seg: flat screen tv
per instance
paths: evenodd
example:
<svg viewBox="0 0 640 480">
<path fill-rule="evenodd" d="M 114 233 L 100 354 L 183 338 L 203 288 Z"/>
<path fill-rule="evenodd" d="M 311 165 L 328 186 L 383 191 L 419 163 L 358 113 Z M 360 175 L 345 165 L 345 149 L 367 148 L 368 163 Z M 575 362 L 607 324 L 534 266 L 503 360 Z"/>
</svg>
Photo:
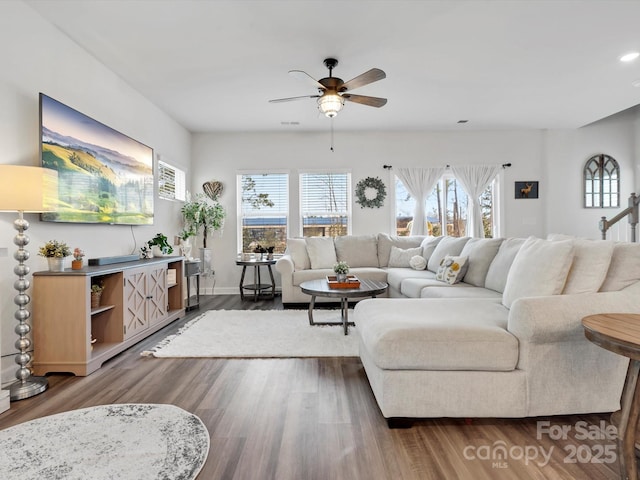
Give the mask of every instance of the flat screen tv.
<svg viewBox="0 0 640 480">
<path fill-rule="evenodd" d="M 41 131 L 40 152 L 42 166 L 58 171 L 58 197 L 55 211 L 42 214 L 42 220 L 56 222 L 133 225 L 153 225 L 154 202 L 153 149 L 41 93 L 40 98 L 40 125 Z"/>
</svg>

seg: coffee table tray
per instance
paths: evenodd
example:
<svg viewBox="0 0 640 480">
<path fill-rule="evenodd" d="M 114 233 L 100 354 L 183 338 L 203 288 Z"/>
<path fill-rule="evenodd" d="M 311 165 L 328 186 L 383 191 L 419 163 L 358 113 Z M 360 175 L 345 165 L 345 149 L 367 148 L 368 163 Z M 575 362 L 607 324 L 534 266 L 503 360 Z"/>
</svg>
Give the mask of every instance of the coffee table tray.
<svg viewBox="0 0 640 480">
<path fill-rule="evenodd" d="M 360 287 L 360 282 L 358 278 L 354 275 L 347 275 L 347 280 L 344 282 L 338 282 L 336 275 L 328 275 L 326 277 L 329 288 L 336 289 L 356 289 Z"/>
</svg>

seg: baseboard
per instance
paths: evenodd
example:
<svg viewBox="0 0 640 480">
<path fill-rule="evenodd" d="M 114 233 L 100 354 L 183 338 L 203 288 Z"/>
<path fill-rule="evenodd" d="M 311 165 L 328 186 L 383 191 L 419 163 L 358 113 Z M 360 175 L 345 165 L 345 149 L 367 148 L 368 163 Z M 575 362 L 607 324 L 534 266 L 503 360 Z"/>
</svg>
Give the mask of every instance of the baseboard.
<svg viewBox="0 0 640 480">
<path fill-rule="evenodd" d="M 10 409 L 10 394 L 9 390 L 0 390 L 0 414 Z"/>
</svg>

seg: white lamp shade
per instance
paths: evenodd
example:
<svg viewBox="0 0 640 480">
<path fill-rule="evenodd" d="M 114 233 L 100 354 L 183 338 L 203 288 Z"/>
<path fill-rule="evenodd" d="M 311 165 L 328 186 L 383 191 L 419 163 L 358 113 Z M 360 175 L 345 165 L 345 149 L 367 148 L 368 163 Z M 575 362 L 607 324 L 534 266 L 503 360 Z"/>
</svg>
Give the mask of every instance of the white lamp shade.
<svg viewBox="0 0 640 480">
<path fill-rule="evenodd" d="M 340 110 L 342 109 L 343 105 L 343 101 L 342 97 L 337 94 L 326 93 L 318 99 L 319 110 L 323 113 L 328 117 L 335 117 Z"/>
<path fill-rule="evenodd" d="M 53 210 L 57 202 L 58 174 L 55 170 L 40 167 L 9 165 L 0 165 L 0 211 L 44 212 Z"/>
</svg>

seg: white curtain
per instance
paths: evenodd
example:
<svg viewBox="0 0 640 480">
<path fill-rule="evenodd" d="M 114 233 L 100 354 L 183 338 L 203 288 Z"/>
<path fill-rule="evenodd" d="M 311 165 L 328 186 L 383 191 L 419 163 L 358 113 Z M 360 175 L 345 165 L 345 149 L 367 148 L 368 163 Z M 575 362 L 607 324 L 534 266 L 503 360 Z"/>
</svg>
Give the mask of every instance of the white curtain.
<svg viewBox="0 0 640 480">
<path fill-rule="evenodd" d="M 433 168 L 398 168 L 394 172 L 404 185 L 410 195 L 415 199 L 416 203 L 411 231 L 410 235 L 425 235 L 427 232 L 426 226 L 425 203 L 427 198 L 432 191 L 435 185 L 446 169 L 442 167 L 437 167 Z"/>
<path fill-rule="evenodd" d="M 484 191 L 498 174 L 503 166 L 499 165 L 471 165 L 467 166 L 451 166 L 451 169 L 456 179 L 461 185 L 469 197 L 471 204 L 471 213 L 468 231 L 471 237 L 484 238 L 484 232 L 480 202 L 480 197 Z"/>
</svg>

